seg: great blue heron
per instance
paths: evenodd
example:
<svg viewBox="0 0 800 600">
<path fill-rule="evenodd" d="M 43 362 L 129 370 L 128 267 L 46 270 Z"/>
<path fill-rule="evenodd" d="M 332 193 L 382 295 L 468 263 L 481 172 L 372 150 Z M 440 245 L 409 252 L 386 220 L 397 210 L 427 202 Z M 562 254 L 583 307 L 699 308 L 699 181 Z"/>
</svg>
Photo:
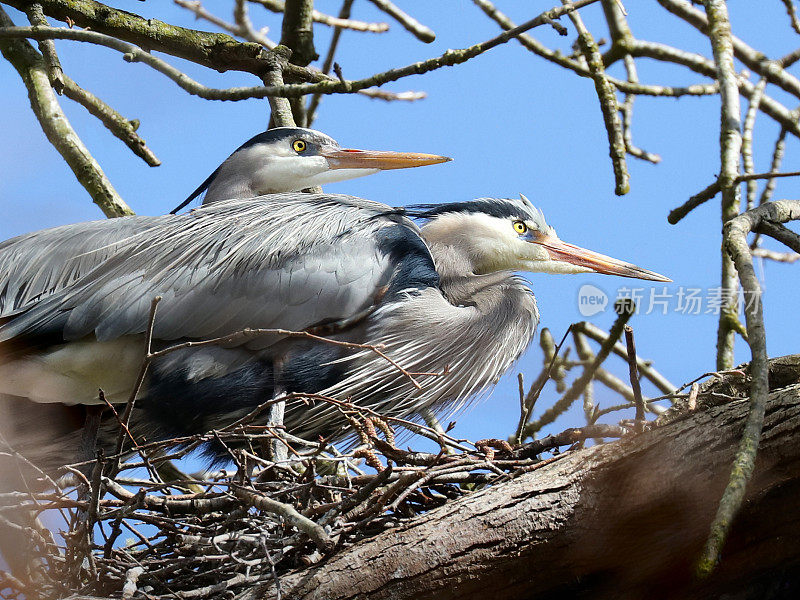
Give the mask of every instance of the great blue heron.
<svg viewBox="0 0 800 600">
<path fill-rule="evenodd" d="M 286 392 L 314 392 L 362 403 L 388 415 L 407 416 L 426 408 L 443 411 L 476 396 L 508 369 L 530 343 L 539 320 L 533 293 L 513 271 L 560 273 L 594 272 L 668 282 L 656 273 L 562 242 L 527 199 L 486 199 L 424 207 L 408 211 L 349 196 L 286 193 L 245 200 L 220 201 L 184 215 L 132 217 L 59 227 L 16 238 L 0 245 L 0 390 L 7 440 L 48 470 L 71 460 L 84 406 L 99 402 L 98 387 L 112 403 L 126 402 L 140 367 L 151 299 L 162 296 L 152 333 L 156 349 L 178 341 L 206 339 L 253 327 L 316 332 L 335 340 L 382 345 L 384 353 L 410 372 L 448 374 L 418 377 L 423 389 L 417 389 L 395 366 L 368 349 L 357 351 L 328 343 L 269 334 L 221 346 L 187 348 L 154 361 L 132 419 L 133 429 L 150 440 L 189 435 L 226 425 L 271 397 L 277 387 Z M 346 421 L 328 406 L 288 405 L 285 425 L 300 436 L 340 435 Z M 69 256 L 79 263 L 97 251 L 105 257 L 88 271 L 79 273 Z M 100 444 L 110 446 L 117 426 L 110 421 L 100 434 Z M 421 230 L 408 215 L 424 220 Z M 30 290 L 55 290 L 32 296 Z"/>
<path fill-rule="evenodd" d="M 253 137 L 236 150 L 180 205 L 171 212 L 176 213 L 205 191 L 203 204 L 234 198 L 250 198 L 266 194 L 295 191 L 373 174 L 383 170 L 401 169 L 435 164 L 452 160 L 448 157 L 418 153 L 362 150 L 344 148 L 326 134 L 310 129 L 291 127 L 281 127 L 268 130 Z"/>
</svg>

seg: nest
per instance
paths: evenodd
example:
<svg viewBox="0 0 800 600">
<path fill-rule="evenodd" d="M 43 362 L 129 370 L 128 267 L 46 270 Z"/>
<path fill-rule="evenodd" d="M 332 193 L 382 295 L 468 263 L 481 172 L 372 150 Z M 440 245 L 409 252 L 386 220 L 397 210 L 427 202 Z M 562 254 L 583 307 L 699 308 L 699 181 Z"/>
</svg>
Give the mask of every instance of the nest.
<svg viewBox="0 0 800 600">
<path fill-rule="evenodd" d="M 32 561 L 27 581 L 0 573 L 0 587 L 7 598 L 185 598 L 232 597 L 262 583 L 280 584 L 280 575 L 315 564 L 323 557 L 479 489 L 524 473 L 561 457 L 560 448 L 580 446 L 588 438 L 617 438 L 627 433 L 626 428 L 599 424 L 571 430 L 512 448 L 505 440 L 482 440 L 474 443 L 454 438 L 440 430 L 408 422 L 399 423 L 438 441 L 439 453 L 417 452 L 395 446 L 393 425 L 403 420 L 366 416 L 354 406 L 347 413 L 361 442 L 356 449 L 344 452 L 331 444 L 302 440 L 272 427 L 244 423 L 194 437 L 140 446 L 132 457 L 98 455 L 94 463 L 67 467 L 80 483 L 39 494 L 15 493 L 18 504 L 35 512 L 48 527 L 35 523 L 30 532 Z M 192 477 L 179 472 L 172 463 L 212 440 L 229 448 L 234 469 Z M 283 458 L 265 458 L 282 452 Z"/>
<path fill-rule="evenodd" d="M 558 459 L 590 439 L 598 443 L 650 427 L 643 414 L 664 411 L 653 401 L 684 396 L 645 362 L 641 373 L 663 391 L 676 390 L 660 398 L 643 398 L 638 388 L 637 359 L 631 343 L 627 352 L 613 346 L 630 311 L 621 313 L 608 336 L 582 323 L 571 327 L 580 361 L 568 360 L 569 347 L 562 357 L 547 329 L 540 334 L 545 364 L 526 394 L 520 374 L 520 420 L 511 440 L 487 439 L 474 442 L 453 437 L 433 420 L 426 426 L 337 399 L 311 394 L 291 394 L 265 403 L 250 414 L 221 429 L 195 436 L 146 444 L 138 443 L 127 425 L 132 401 L 118 418 L 120 434 L 116 452 L 64 468 L 71 476 L 69 485 L 60 485 L 42 472 L 26 492 L 0 493 L 0 514 L 25 509 L 38 518 L 26 523 L 28 570 L 24 580 L 0 571 L 0 591 L 4 598 L 81 599 L 120 597 L 124 599 L 199 598 L 244 598 L 261 584 L 275 585 L 279 598 L 281 576 L 304 569 L 345 548 L 478 490 L 526 473 Z M 326 440 L 307 440 L 291 435 L 280 426 L 259 424 L 272 404 L 296 399 L 327 403 L 349 421 L 355 442 L 338 447 Z M 235 469 L 187 476 L 174 465 L 209 444 L 223 447 Z M 587 425 L 524 444 L 583 395 Z M 613 349 L 630 364 L 632 388 L 625 387 L 598 366 Z M 437 452 L 401 449 L 394 440 L 397 426 L 434 441 Z M 624 403 L 601 410 L 592 401 L 591 382 L 595 379 L 623 395 Z M 564 396 L 535 421 L 530 419 L 539 394 L 550 379 Z M 636 418 L 613 426 L 596 423 L 602 415 L 635 409 Z M 84 448 L 94 448 L 100 417 L 87 419 Z M 37 469 L 11 448 L 0 448 L 0 453 L 25 463 L 25 469 Z M 603 343 L 596 357 L 591 353 L 583 335 Z M 566 376 L 575 367 L 583 371 L 567 389 Z"/>
</svg>

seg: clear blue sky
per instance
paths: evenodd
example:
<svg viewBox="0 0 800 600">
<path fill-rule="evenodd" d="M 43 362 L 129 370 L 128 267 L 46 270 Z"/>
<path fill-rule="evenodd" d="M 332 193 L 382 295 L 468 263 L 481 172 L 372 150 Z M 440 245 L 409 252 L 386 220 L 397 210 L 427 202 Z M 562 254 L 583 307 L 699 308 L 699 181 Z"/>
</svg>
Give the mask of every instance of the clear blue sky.
<svg viewBox="0 0 800 600">
<path fill-rule="evenodd" d="M 719 98 L 637 99 L 633 140 L 640 146 L 663 157 L 657 167 L 629 157 L 631 193 L 615 197 L 606 137 L 592 83 L 546 62 L 511 42 L 461 66 L 395 82 L 387 90 L 426 90 L 428 99 L 414 103 L 394 103 L 344 96 L 324 98 L 315 126 L 350 147 L 442 153 L 456 159 L 446 165 L 389 173 L 326 187 L 326 191 L 358 195 L 392 204 L 456 201 L 485 196 L 510 197 L 522 192 L 541 208 L 562 239 L 666 274 L 675 281 L 666 288 L 667 314 L 647 312 L 651 285 L 601 275 L 531 276 L 543 322 L 559 340 L 569 323 L 583 319 L 578 310 L 578 288 L 592 284 L 614 297 L 621 286 L 643 289 L 642 313 L 632 319 L 639 352 L 677 384 L 714 369 L 716 317 L 710 314 L 688 315 L 676 312 L 679 289 L 700 288 L 704 301 L 719 281 L 720 223 L 718 199 L 703 206 L 675 227 L 666 223 L 667 212 L 712 182 L 718 170 Z M 147 167 L 96 120 L 66 98 L 61 100 L 70 120 L 125 200 L 140 214 L 166 213 L 194 189 L 234 148 L 267 125 L 267 101 L 211 102 L 189 96 L 145 65 L 125 63 L 117 52 L 70 42 L 56 42 L 67 74 L 129 117 L 141 119 L 140 133 L 164 163 L 158 168 Z M 25 90 L 11 66 L 0 60 L 0 239 L 55 225 L 103 218 L 43 134 L 29 109 Z M 346 77 L 354 79 L 488 39 L 499 31 L 474 5 L 459 2 L 399 2 L 437 33 L 436 43 L 419 43 L 392 21 L 390 33 L 380 35 L 345 32 L 338 58 Z M 769 353 L 774 356 L 799 351 L 796 321 L 798 265 L 767 263 L 762 270 Z M 508 436 L 518 419 L 516 371 L 523 371 L 530 382 L 538 372 L 542 354 L 535 344 L 489 399 L 460 416 L 457 434 L 471 438 Z M 779 2 L 758 3 L 732 0 L 734 32 L 775 59 L 800 44 Z M 628 2 L 629 19 L 635 35 L 710 55 L 708 41 L 652 3 Z M 168 3 L 114 2 L 115 6 L 190 27 L 212 28 Z M 707 81 L 683 70 L 640 60 L 639 73 L 642 82 L 682 85 Z M 168 60 L 208 86 L 256 85 L 254 77 L 239 73 L 217 74 L 168 56 Z M 777 127 L 761 115 L 755 134 L 756 171 L 767 171 Z M 520 23 L 556 3 L 499 1 L 499 6 Z M 575 33 L 565 17 L 571 36 L 563 39 L 547 26 L 533 31 L 533 36 L 568 53 Z M 353 18 L 386 21 L 368 2 L 356 2 Z M 598 6 L 581 11 L 591 30 L 605 37 Z M 279 38 L 280 20 L 251 6 L 253 21 L 269 25 Z M 798 182 L 781 179 L 776 197 L 797 198 Z M 790 138 L 783 170 L 797 170 L 797 141 Z M 596 400 L 604 407 L 619 400 L 597 385 Z M 317 50 L 325 54 L 329 31 L 317 25 Z M 614 319 L 608 311 L 588 319 L 606 329 Z M 539 402 L 541 410 L 556 400 L 555 389 L 548 387 Z M 580 423 L 575 412 L 555 425 L 554 430 Z M 335 13 L 340 3 L 320 1 L 318 9 Z M 610 368 L 625 379 L 627 367 L 617 360 Z M 740 342 L 736 359 L 749 360 L 749 350 Z M 10 10 L 17 24 L 25 24 L 21 14 Z M 774 95 L 794 108 L 784 93 Z"/>
</svg>

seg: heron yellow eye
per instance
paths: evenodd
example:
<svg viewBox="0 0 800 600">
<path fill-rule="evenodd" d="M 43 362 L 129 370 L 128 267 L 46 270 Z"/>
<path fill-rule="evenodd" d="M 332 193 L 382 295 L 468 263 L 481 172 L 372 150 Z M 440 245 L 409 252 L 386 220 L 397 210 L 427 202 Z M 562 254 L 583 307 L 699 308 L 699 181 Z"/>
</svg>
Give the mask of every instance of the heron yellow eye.
<svg viewBox="0 0 800 600">
<path fill-rule="evenodd" d="M 293 142 L 292 147 L 295 151 L 299 153 L 304 151 L 305 150 L 306 150 L 307 145 L 305 141 L 301 140 L 298 139 Z"/>
<path fill-rule="evenodd" d="M 514 230 L 519 234 L 524 234 L 528 231 L 528 227 L 526 225 L 523 221 L 515 221 L 513 224 Z"/>
</svg>

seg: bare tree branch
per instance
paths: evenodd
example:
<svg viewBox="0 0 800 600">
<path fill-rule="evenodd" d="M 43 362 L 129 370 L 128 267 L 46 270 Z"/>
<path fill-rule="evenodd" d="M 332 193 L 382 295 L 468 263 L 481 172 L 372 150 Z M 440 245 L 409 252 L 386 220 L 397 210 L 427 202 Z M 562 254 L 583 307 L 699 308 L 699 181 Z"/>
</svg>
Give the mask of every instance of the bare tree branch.
<svg viewBox="0 0 800 600">
<path fill-rule="evenodd" d="M 747 66 L 752 71 L 769 82 L 800 99 L 800 81 L 768 58 L 762 53 L 751 47 L 735 36 L 730 36 L 731 49 L 735 57 Z M 705 35 L 709 35 L 709 22 L 713 30 L 713 17 L 706 6 L 706 12 L 708 16 L 684 0 L 657 0 L 665 9 L 679 17 Z"/>
<path fill-rule="evenodd" d="M 609 152 L 615 177 L 615 195 L 626 195 L 630 190 L 629 176 L 625 159 L 626 155 L 626 146 L 619 114 L 615 90 L 605 76 L 602 58 L 596 43 L 584 24 L 578 12 L 574 11 L 568 14 L 578 33 L 578 41 L 590 71 L 600 103 L 609 143 Z M 569 0 L 561 0 L 566 5 Z"/>
<path fill-rule="evenodd" d="M 203 19 L 217 26 L 234 35 L 239 36 L 252 42 L 258 43 L 268 49 L 274 49 L 276 43 L 269 39 L 259 32 L 255 32 L 250 24 L 249 19 L 241 23 L 230 23 L 216 16 L 205 9 L 200 0 L 174 0 L 175 4 L 187 9 L 193 13 L 197 19 Z"/>
<path fill-rule="evenodd" d="M 738 163 L 742 145 L 739 93 L 734 65 L 733 45 L 727 9 L 724 0 L 704 0 L 709 19 L 709 34 L 720 84 L 721 100 L 720 136 L 721 162 L 719 181 L 722 198 L 722 220 L 723 224 L 739 214 L 739 188 L 736 182 L 739 175 Z M 736 274 L 730 257 L 723 251 L 721 273 L 722 304 L 718 328 L 717 347 L 717 370 L 723 370 L 733 368 L 734 328 L 730 321 L 736 319 L 737 307 L 736 293 L 737 289 Z"/>
<path fill-rule="evenodd" d="M 162 163 L 147 146 L 145 141 L 136 133 L 139 124 L 137 120 L 130 121 L 89 91 L 83 89 L 68 76 L 64 75 L 64 95 L 74 101 L 82 105 L 91 114 L 98 118 L 111 133 L 125 143 L 133 153 L 141 158 L 150 166 L 158 166 Z"/>
<path fill-rule="evenodd" d="M 797 12 L 793 0 L 782 0 L 786 8 L 787 13 L 790 18 L 791 23 L 792 27 L 796 33 L 800 34 L 800 21 L 798 21 Z"/>
<path fill-rule="evenodd" d="M 607 340 L 603 343 L 594 360 L 573 383 L 564 395 L 551 407 L 544 412 L 537 420 L 526 425 L 523 431 L 522 439 L 533 435 L 547 425 L 551 423 L 560 415 L 569 408 L 574 401 L 578 399 L 586 385 L 592 380 L 595 370 L 603 363 L 610 353 L 614 345 L 622 334 L 625 325 L 635 311 L 633 304 L 628 302 L 618 302 L 618 316 L 611 328 Z"/>
<path fill-rule="evenodd" d="M 408 31 L 421 41 L 428 43 L 435 41 L 435 34 L 432 30 L 418 22 L 414 18 L 407 14 L 389 0 L 370 0 L 374 5 L 397 21 Z"/>
<path fill-rule="evenodd" d="M 335 17 L 313 10 L 312 15 L 313 21 L 336 28 L 345 29 L 362 32 L 383 33 L 389 30 L 389 25 L 385 23 L 370 23 L 351 19 L 348 17 Z M 249 0 L 251 3 L 258 4 L 271 11 L 277 13 L 283 13 L 285 5 L 284 0 Z"/>
<path fill-rule="evenodd" d="M 106 216 L 113 217 L 133 214 L 133 212 L 119 196 L 99 165 L 91 155 L 70 124 L 63 112 L 51 85 L 44 59 L 26 40 L 1 40 L 0 47 L 3 55 L 16 69 L 28 90 L 31 107 L 38 119 L 48 139 L 59 152 L 70 167 L 79 181 Z M 13 27 L 13 23 L 5 11 L 0 8 L 0 26 L 5 28 Z"/>
<path fill-rule="evenodd" d="M 721 500 L 697 569 L 701 575 L 708 575 L 718 562 L 718 557 L 729 531 L 734 517 L 740 509 L 745 496 L 745 489 L 753 471 L 764 419 L 769 387 L 766 342 L 760 284 L 753 268 L 752 257 L 747 241 L 747 235 L 762 222 L 779 223 L 800 219 L 800 201 L 776 201 L 748 211 L 724 223 L 723 238 L 724 250 L 728 253 L 734 263 L 745 294 L 745 313 L 748 337 L 752 358 L 750 365 L 750 405 L 744 429 L 727 486 Z M 706 0 L 712 28 L 717 25 L 716 18 L 725 17 L 716 11 L 725 9 L 713 4 L 715 0 Z"/>
<path fill-rule="evenodd" d="M 263 86 L 231 88 L 227 90 L 208 88 L 196 82 L 183 73 L 140 48 L 112 37 L 94 32 L 59 28 L 38 28 L 7 27 L 0 29 L 0 39 L 26 37 L 35 39 L 46 38 L 86 41 L 106 46 L 126 54 L 126 60 L 145 63 L 166 75 L 189 93 L 211 100 L 237 100 L 275 96 L 292 98 L 314 93 L 333 94 L 346 94 L 385 84 L 412 75 L 419 75 L 441 68 L 464 63 L 502 44 L 506 43 L 521 33 L 583 6 L 595 3 L 600 0 L 579 0 L 566 6 L 551 9 L 523 24 L 491 39 L 460 50 L 449 50 L 440 56 L 390 70 L 359 80 L 341 80 L 327 78 L 319 72 L 316 77 L 325 80 L 310 84 L 288 84 L 281 86 Z M 287 67 L 283 75 L 295 75 L 295 71 Z M 261 59 L 259 73 L 266 68 L 266 63 Z M 302 69 L 303 75 L 315 77 L 309 70 Z"/>
<path fill-rule="evenodd" d="M 38 44 L 44 60 L 47 67 L 48 77 L 53 88 L 57 94 L 61 95 L 64 89 L 63 70 L 52 40 L 40 40 Z M 41 4 L 36 2 L 31 4 L 26 12 L 30 23 L 34 26 L 49 26 L 42 9 Z"/>
</svg>

